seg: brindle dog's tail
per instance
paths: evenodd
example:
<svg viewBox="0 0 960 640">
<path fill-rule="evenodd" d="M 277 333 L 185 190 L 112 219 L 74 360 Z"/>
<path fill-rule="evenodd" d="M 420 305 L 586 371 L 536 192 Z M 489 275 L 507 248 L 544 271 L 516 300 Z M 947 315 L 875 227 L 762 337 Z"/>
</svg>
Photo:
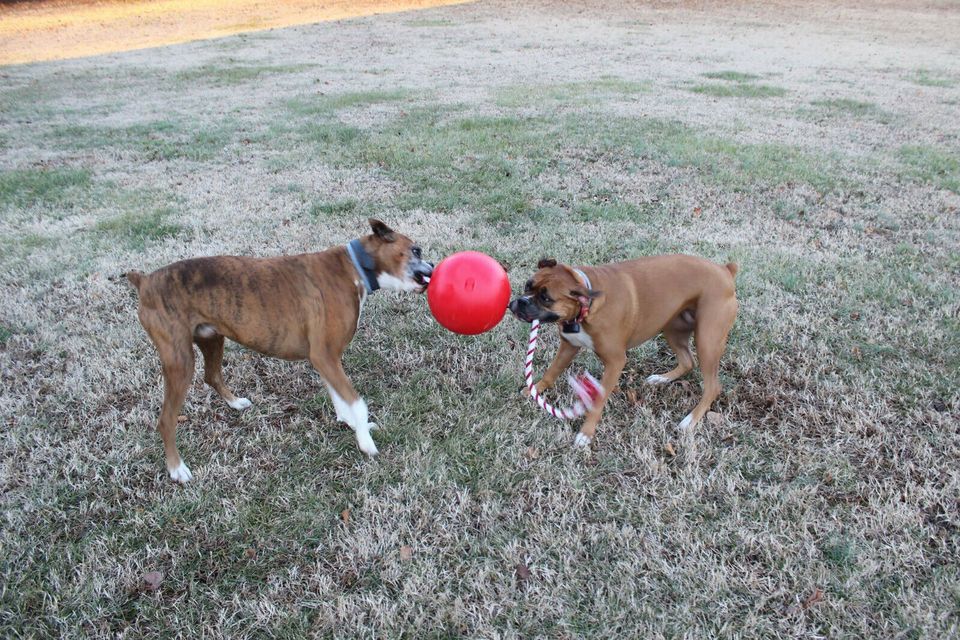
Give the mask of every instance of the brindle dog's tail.
<svg viewBox="0 0 960 640">
<path fill-rule="evenodd" d="M 124 274 L 131 284 L 136 288 L 139 293 L 141 285 L 145 275 L 142 271 L 133 270 Z"/>
</svg>

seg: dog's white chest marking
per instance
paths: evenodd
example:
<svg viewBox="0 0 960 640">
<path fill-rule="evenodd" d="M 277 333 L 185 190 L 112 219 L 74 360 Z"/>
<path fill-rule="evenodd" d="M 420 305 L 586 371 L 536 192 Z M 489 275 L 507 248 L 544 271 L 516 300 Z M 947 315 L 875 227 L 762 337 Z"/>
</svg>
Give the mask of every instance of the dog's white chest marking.
<svg viewBox="0 0 960 640">
<path fill-rule="evenodd" d="M 561 337 L 571 344 L 578 347 L 588 349 L 592 351 L 595 349 L 591 338 L 587 332 L 581 329 L 581 331 L 576 333 L 569 333 L 561 332 Z"/>
</svg>

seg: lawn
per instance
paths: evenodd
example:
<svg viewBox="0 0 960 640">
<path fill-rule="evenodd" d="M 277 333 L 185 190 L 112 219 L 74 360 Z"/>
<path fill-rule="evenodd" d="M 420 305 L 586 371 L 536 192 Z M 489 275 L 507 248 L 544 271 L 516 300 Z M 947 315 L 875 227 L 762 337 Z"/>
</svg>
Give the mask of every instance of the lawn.
<svg viewBox="0 0 960 640">
<path fill-rule="evenodd" d="M 250 33 L 156 49 L 0 67 L 0 505 L 0 635 L 7 637 L 335 636 L 394 637 L 943 637 L 960 632 L 960 203 L 960 80 L 950 42 L 960 28 L 960 7 L 944 0 L 911 11 L 814 2 L 802 13 L 783 4 L 699 8 L 481 2 Z M 572 449 L 573 427 L 550 418 L 518 394 L 527 327 L 510 318 L 480 337 L 456 336 L 431 320 L 424 297 L 378 293 L 368 300 L 344 367 L 370 407 L 380 457 L 366 460 L 309 365 L 267 359 L 234 344 L 227 347 L 224 377 L 255 406 L 237 414 L 195 376 L 177 434 L 195 481 L 183 487 L 169 481 L 155 424 L 163 393 L 158 360 L 137 319 L 135 294 L 118 274 L 204 254 L 276 255 L 326 249 L 363 234 L 372 215 L 419 241 L 431 261 L 462 249 L 482 250 L 504 263 L 517 292 L 542 256 L 587 265 L 674 251 L 739 263 L 740 313 L 720 368 L 724 391 L 710 418 L 690 433 L 675 427 L 699 399 L 699 373 L 663 389 L 642 381 L 675 365 L 662 338 L 634 350 L 589 451 Z M 558 338 L 547 331 L 535 367 L 544 370 Z M 581 355 L 574 366 L 600 374 L 597 358 Z"/>
</svg>

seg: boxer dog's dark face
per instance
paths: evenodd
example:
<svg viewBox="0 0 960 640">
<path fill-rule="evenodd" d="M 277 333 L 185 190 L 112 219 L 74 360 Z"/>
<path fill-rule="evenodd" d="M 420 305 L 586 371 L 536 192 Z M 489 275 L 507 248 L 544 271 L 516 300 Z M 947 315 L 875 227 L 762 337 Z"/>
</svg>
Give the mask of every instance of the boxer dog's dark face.
<svg viewBox="0 0 960 640">
<path fill-rule="evenodd" d="M 538 261 L 538 271 L 526 282 L 523 295 L 516 298 L 510 302 L 509 309 L 520 321 L 531 322 L 536 319 L 542 323 L 555 322 L 568 322 L 576 320 L 580 313 L 583 301 L 588 301 L 598 296 L 599 292 L 588 290 L 570 267 L 559 265 L 553 258 L 545 258 Z"/>
<path fill-rule="evenodd" d="M 372 231 L 365 245 L 367 250 L 374 259 L 378 283 L 383 289 L 422 292 L 426 289 L 433 270 L 433 264 L 422 259 L 421 249 L 408 237 L 394 231 L 384 223 L 375 219 L 369 219 Z"/>
</svg>

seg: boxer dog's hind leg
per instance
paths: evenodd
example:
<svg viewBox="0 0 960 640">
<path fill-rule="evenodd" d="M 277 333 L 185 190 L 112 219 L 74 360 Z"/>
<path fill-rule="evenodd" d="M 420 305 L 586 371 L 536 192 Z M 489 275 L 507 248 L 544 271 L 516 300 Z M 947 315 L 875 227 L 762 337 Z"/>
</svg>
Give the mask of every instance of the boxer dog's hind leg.
<svg viewBox="0 0 960 640">
<path fill-rule="evenodd" d="M 735 298 L 727 298 L 715 301 L 707 300 L 701 303 L 695 335 L 697 353 L 703 380 L 703 396 L 692 412 L 677 425 L 682 429 L 690 428 L 698 424 L 721 392 L 721 386 L 719 378 L 719 366 L 720 360 L 725 351 L 728 335 L 736 316 L 738 305 Z"/>
<path fill-rule="evenodd" d="M 689 343 L 692 331 L 688 329 L 679 328 L 669 325 L 663 332 L 664 337 L 677 359 L 677 366 L 673 369 L 662 374 L 655 374 L 648 377 L 645 383 L 653 385 L 670 383 L 685 375 L 693 369 L 694 361 L 689 347 Z"/>
</svg>

